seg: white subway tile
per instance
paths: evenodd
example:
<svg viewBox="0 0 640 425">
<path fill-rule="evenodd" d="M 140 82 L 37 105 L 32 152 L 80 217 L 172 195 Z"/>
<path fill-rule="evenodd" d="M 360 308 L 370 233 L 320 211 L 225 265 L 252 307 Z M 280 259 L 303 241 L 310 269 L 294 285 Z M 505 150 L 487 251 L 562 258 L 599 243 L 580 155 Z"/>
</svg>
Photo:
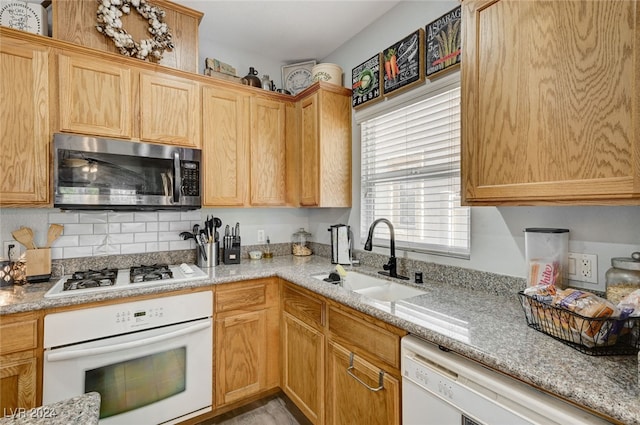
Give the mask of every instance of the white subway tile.
<svg viewBox="0 0 640 425">
<path fill-rule="evenodd" d="M 102 245 L 93 247 L 93 254 L 96 255 L 119 255 L 120 253 L 120 247 L 119 243 L 114 245 Z"/>
<path fill-rule="evenodd" d="M 49 213 L 48 216 L 49 223 L 66 224 L 74 223 L 78 223 L 79 217 L 78 213 L 65 213 L 62 212 L 58 213 Z"/>
<path fill-rule="evenodd" d="M 191 231 L 193 227 L 189 221 L 178 221 L 174 222 L 170 222 L 169 225 L 169 230 L 172 231 L 180 232 L 185 231 Z"/>
<path fill-rule="evenodd" d="M 180 212 L 168 212 L 164 211 L 166 212 L 159 212 L 158 215 L 158 221 L 179 221 L 180 219 Z"/>
<path fill-rule="evenodd" d="M 139 222 L 154 222 L 158 221 L 158 213 L 156 212 L 138 212 L 134 213 L 134 221 Z"/>
<path fill-rule="evenodd" d="M 109 213 L 108 216 L 108 221 L 111 223 L 116 223 L 133 222 L 134 220 L 134 214 L 133 212 L 129 212 L 123 213 L 120 212 L 116 213 Z"/>
<path fill-rule="evenodd" d="M 202 221 L 202 217 L 201 212 L 200 210 L 193 210 L 191 211 L 185 211 L 180 213 L 180 220 L 185 221 L 198 221 L 196 222 Z"/>
<path fill-rule="evenodd" d="M 63 248 L 53 248 L 52 246 L 51 251 L 51 258 L 54 259 L 60 259 L 64 258 L 63 255 Z"/>
<path fill-rule="evenodd" d="M 135 243 L 131 244 L 124 244 L 120 245 L 121 254 L 123 254 L 144 253 L 147 246 L 143 243 Z"/>
<path fill-rule="evenodd" d="M 143 223 L 139 223 L 135 222 L 136 223 L 122 223 L 121 226 L 121 232 L 124 233 L 132 233 L 145 232 L 146 230 L 146 225 L 143 221 Z"/>
<path fill-rule="evenodd" d="M 135 233 L 134 236 L 134 240 L 136 243 L 143 242 L 156 242 L 158 238 L 158 236 L 157 232 L 147 232 L 143 233 Z"/>
<path fill-rule="evenodd" d="M 79 216 L 79 222 L 82 223 L 106 223 L 107 221 L 107 214 L 106 212 L 104 213 L 80 213 Z"/>
<path fill-rule="evenodd" d="M 134 237 L 133 233 L 121 233 L 119 234 L 109 234 L 108 237 L 108 243 L 109 245 L 114 244 L 134 243 Z"/>
<path fill-rule="evenodd" d="M 182 240 L 177 232 L 158 232 L 158 241 L 175 241 Z"/>
<path fill-rule="evenodd" d="M 169 251 L 169 242 L 157 242 L 157 251 L 160 252 L 165 251 Z"/>
<path fill-rule="evenodd" d="M 157 222 L 150 222 L 146 223 L 146 231 L 149 232 L 157 232 L 159 229 L 159 223 Z"/>
<path fill-rule="evenodd" d="M 53 242 L 52 247 L 60 248 L 65 247 L 75 247 L 79 246 L 79 237 L 75 235 L 67 236 L 69 235 L 65 235 L 61 236 Z"/>
<path fill-rule="evenodd" d="M 79 245 L 82 246 L 95 246 L 104 245 L 106 242 L 107 236 L 105 235 L 80 235 L 79 238 Z"/>
<path fill-rule="evenodd" d="M 160 251 L 158 242 L 150 242 L 146 243 L 146 251 L 147 253 L 152 252 L 158 252 Z"/>
<path fill-rule="evenodd" d="M 104 224 L 94 224 L 93 227 L 93 233 L 96 235 L 103 234 L 107 234 L 108 225 L 103 223 Z"/>
<path fill-rule="evenodd" d="M 65 224 L 63 235 L 86 235 L 93 234 L 93 224 Z"/>
<path fill-rule="evenodd" d="M 182 240 L 178 241 L 171 241 L 170 244 L 170 251 L 182 250 L 189 249 L 193 249 L 194 245 L 193 247 L 191 240 Z"/>
<path fill-rule="evenodd" d="M 165 231 L 163 232 L 169 231 L 169 227 L 170 223 L 168 222 L 158 222 L 158 227 L 157 231 Z"/>
<path fill-rule="evenodd" d="M 109 223 L 107 229 L 107 233 L 110 234 L 117 233 L 121 233 L 121 224 L 119 223 Z"/>
<path fill-rule="evenodd" d="M 63 257 L 66 259 L 71 258 L 88 257 L 92 256 L 92 250 L 88 250 L 87 247 L 67 247 L 63 248 Z"/>
</svg>

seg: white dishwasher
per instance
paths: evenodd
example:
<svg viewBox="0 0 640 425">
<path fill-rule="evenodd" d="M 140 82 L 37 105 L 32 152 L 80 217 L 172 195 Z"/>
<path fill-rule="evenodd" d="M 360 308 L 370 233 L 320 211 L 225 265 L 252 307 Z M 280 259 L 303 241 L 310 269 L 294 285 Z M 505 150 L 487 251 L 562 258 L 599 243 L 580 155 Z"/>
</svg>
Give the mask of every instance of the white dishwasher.
<svg viewBox="0 0 640 425">
<path fill-rule="evenodd" d="M 444 350 L 433 344 L 410 335 L 402 339 L 402 412 L 404 425 L 504 425 L 539 424 L 559 425 L 580 424 L 609 424 L 611 423 L 514 379 L 490 370 L 455 353 Z"/>
</svg>

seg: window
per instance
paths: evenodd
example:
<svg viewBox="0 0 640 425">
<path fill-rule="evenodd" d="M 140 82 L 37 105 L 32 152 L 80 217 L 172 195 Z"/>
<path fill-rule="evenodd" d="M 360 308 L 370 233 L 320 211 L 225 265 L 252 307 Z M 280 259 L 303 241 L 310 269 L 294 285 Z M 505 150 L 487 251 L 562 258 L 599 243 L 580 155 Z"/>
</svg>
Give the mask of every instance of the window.
<svg viewBox="0 0 640 425">
<path fill-rule="evenodd" d="M 459 76 L 445 84 L 430 84 L 427 94 L 412 102 L 361 121 L 361 141 L 362 145 L 361 162 L 361 235 L 364 243 L 370 224 L 377 218 L 388 218 L 394 225 L 396 244 L 400 249 L 468 258 L 470 251 L 470 208 L 460 206 L 460 89 Z M 373 243 L 379 246 L 388 245 L 389 229 L 384 225 L 376 228 L 376 238 Z"/>
</svg>

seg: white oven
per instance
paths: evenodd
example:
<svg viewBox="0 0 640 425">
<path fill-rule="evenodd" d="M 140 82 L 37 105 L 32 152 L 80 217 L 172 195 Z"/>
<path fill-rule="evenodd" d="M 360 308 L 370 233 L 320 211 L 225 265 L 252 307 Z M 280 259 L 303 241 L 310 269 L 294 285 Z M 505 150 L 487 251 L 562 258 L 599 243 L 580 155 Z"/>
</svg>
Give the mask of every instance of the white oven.
<svg viewBox="0 0 640 425">
<path fill-rule="evenodd" d="M 47 404 L 96 390 L 101 396 L 100 424 L 148 424 L 175 423 L 212 410 L 212 357 L 213 337 L 212 332 L 213 294 L 208 291 L 49 314 L 44 319 L 44 348 L 43 403 Z"/>
</svg>

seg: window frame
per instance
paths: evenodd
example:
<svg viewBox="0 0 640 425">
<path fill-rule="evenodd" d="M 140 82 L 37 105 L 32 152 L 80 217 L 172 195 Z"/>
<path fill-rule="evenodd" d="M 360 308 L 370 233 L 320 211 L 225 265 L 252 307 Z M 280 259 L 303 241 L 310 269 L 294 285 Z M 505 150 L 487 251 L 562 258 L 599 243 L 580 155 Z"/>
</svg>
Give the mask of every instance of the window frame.
<svg viewBox="0 0 640 425">
<path fill-rule="evenodd" d="M 460 71 L 456 70 L 432 82 L 430 80 L 425 84 L 401 95 L 389 98 L 363 109 L 356 111 L 354 117 L 354 122 L 357 127 L 358 142 L 358 157 L 357 166 L 360 167 L 358 175 L 362 177 L 362 123 L 368 120 L 374 119 L 405 107 L 447 92 L 456 86 L 460 87 Z M 453 258 L 470 259 L 471 253 L 471 212 L 470 207 L 460 206 L 467 211 L 466 220 L 468 244 L 466 250 L 453 249 L 431 249 L 424 247 L 418 247 L 409 245 L 404 241 L 396 239 L 396 250 L 421 253 L 448 257 Z M 364 208 L 361 178 L 357 183 L 359 192 L 358 200 L 360 209 L 358 216 L 360 235 L 360 244 L 366 242 L 367 234 L 363 229 L 362 216 Z M 390 244 L 388 238 L 374 238 L 373 245 L 377 247 L 388 248 Z M 381 226 L 380 229 L 387 233 L 386 226 Z"/>
</svg>

